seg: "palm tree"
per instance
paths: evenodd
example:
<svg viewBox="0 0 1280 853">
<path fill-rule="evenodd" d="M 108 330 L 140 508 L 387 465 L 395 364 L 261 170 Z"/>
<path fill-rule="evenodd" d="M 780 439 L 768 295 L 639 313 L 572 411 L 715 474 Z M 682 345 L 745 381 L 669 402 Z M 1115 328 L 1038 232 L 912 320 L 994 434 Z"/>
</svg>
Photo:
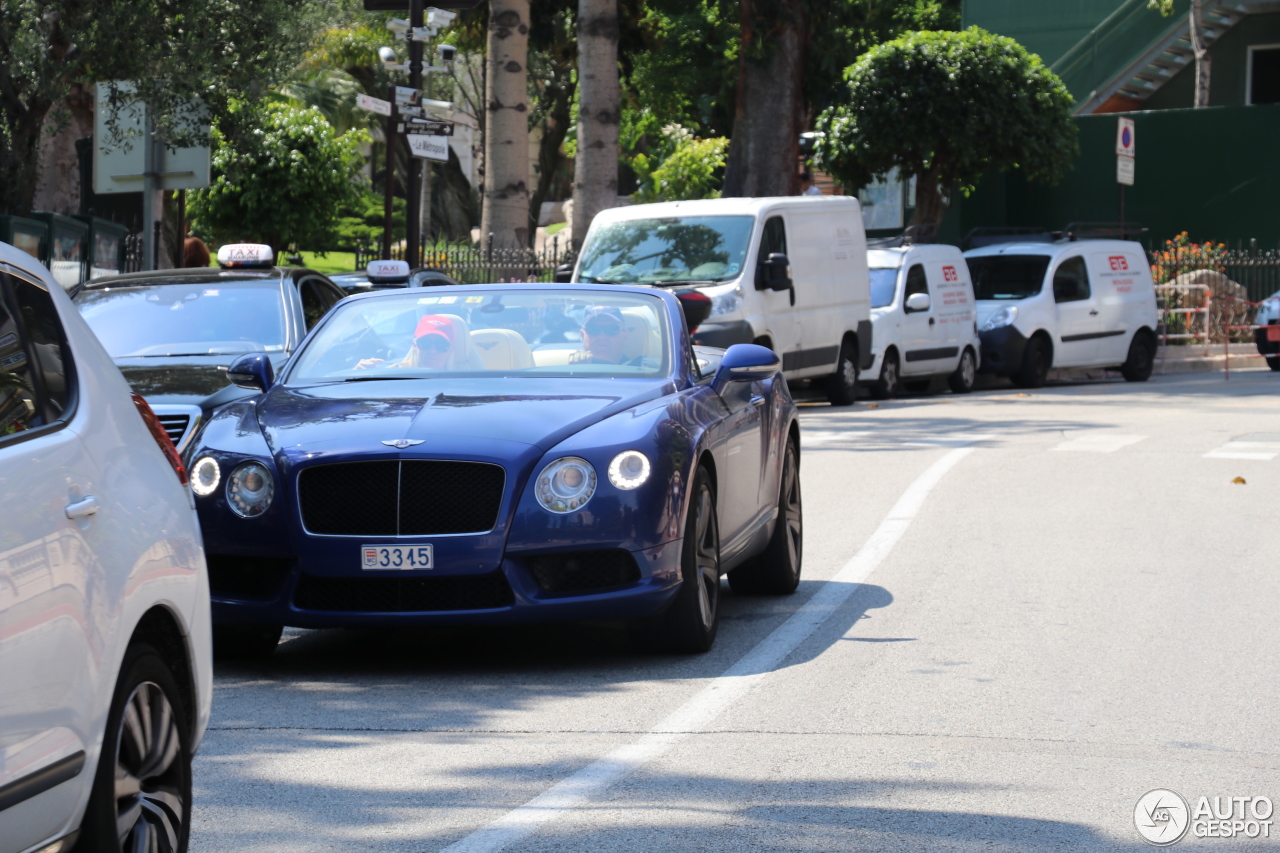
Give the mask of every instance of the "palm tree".
<svg viewBox="0 0 1280 853">
<path fill-rule="evenodd" d="M 525 247 L 529 241 L 529 182 L 530 174 L 528 136 L 527 71 L 530 0 L 490 0 L 490 15 L 487 39 L 484 153 L 484 200 L 481 228 L 482 239 L 493 233 L 496 246 Z"/>
<path fill-rule="evenodd" d="M 577 153 L 575 163 L 572 244 L 580 247 L 594 215 L 601 210 L 616 206 L 618 193 L 618 156 L 620 109 L 620 94 L 618 60 L 619 21 L 617 0 L 579 0 L 578 37 L 578 57 L 579 122 Z"/>
</svg>

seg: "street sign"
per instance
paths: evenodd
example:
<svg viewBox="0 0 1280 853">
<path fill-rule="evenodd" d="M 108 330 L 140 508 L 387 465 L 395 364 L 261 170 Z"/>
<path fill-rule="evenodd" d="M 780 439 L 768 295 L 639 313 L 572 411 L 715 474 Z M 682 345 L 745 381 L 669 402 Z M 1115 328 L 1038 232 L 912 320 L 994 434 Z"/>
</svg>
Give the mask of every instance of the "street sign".
<svg viewBox="0 0 1280 853">
<path fill-rule="evenodd" d="M 1126 186 L 1133 186 L 1135 174 L 1135 158 L 1131 156 L 1121 155 L 1117 157 L 1117 182 Z"/>
<path fill-rule="evenodd" d="M 110 142 L 112 112 L 108 105 L 111 93 L 111 83 L 98 83 L 96 87 L 93 176 L 94 192 L 100 194 L 142 192 L 149 176 L 153 179 L 152 189 L 167 190 L 193 189 L 210 186 L 210 150 L 207 145 L 170 150 L 157 139 L 148 153 L 148 121 L 146 105 L 139 101 L 127 101 L 119 105 L 113 120 L 125 139 L 118 145 Z M 183 122 L 195 122 L 207 126 L 207 112 L 199 102 L 192 101 L 186 110 L 188 115 L 181 117 Z M 132 91 L 131 83 L 118 83 L 115 88 L 124 95 Z"/>
<path fill-rule="evenodd" d="M 408 87 L 396 86 L 396 105 L 418 105 L 423 94 L 420 90 Z"/>
<path fill-rule="evenodd" d="M 447 137 L 433 134 L 418 133 L 416 134 L 407 134 L 406 138 L 411 152 L 415 157 L 443 162 L 447 162 L 449 158 L 449 143 Z"/>
<path fill-rule="evenodd" d="M 405 121 L 404 130 L 406 134 L 423 134 L 441 136 L 452 136 L 454 132 L 454 123 L 427 119 L 410 118 Z"/>
<path fill-rule="evenodd" d="M 1124 117 L 1118 119 L 1116 150 L 1118 156 L 1131 158 L 1135 157 L 1135 121 Z"/>
<path fill-rule="evenodd" d="M 391 103 L 385 100 L 376 98 L 365 94 L 357 94 L 356 103 L 358 108 L 373 112 L 380 115 L 387 116 L 391 116 Z"/>
</svg>

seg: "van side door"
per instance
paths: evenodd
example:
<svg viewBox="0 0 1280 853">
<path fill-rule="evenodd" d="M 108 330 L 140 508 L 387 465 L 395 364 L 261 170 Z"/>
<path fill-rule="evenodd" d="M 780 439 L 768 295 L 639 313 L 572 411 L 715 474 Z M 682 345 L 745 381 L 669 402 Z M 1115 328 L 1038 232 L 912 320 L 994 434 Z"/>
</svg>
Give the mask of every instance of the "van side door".
<svg viewBox="0 0 1280 853">
<path fill-rule="evenodd" d="M 1084 256 L 1077 255 L 1064 258 L 1052 271 L 1052 287 L 1056 313 L 1058 339 L 1055 343 L 1053 367 L 1061 367 L 1091 364 L 1097 360 L 1098 345 L 1101 323 L 1097 299 L 1093 292 Z"/>
<path fill-rule="evenodd" d="M 786 225 L 781 214 L 768 216 L 762 230 L 757 258 L 756 286 L 764 311 L 764 325 L 773 340 L 773 350 L 782 356 L 784 372 L 801 368 L 801 339 L 798 319 L 793 307 L 796 291 L 775 291 L 765 287 L 761 263 L 775 253 L 789 256 Z"/>
<path fill-rule="evenodd" d="M 933 304 L 935 294 L 930 287 L 925 263 L 909 260 L 903 291 L 901 337 L 904 352 L 901 368 L 904 376 L 933 374 L 943 369 L 949 349 L 944 338 L 944 332 L 937 319 L 937 310 L 940 306 Z M 929 298 L 928 308 L 913 310 L 908 305 L 913 295 L 922 295 Z"/>
<path fill-rule="evenodd" d="M 1108 251 L 1091 255 L 1090 260 L 1098 304 L 1100 323 L 1098 343 L 1098 360 L 1108 364 L 1121 364 L 1126 360 L 1133 331 L 1141 325 L 1137 320 L 1140 309 L 1146 288 L 1141 286 L 1144 266 L 1137 265 L 1131 257 L 1122 251 Z"/>
</svg>

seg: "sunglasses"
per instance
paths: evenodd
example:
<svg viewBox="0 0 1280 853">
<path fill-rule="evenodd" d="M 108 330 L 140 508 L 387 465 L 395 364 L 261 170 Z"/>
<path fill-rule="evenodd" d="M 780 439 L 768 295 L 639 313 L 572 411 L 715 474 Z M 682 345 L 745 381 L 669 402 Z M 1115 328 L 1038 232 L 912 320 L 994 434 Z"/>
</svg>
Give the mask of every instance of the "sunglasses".
<svg viewBox="0 0 1280 853">
<path fill-rule="evenodd" d="M 584 331 L 593 336 L 601 336 L 612 337 L 621 334 L 622 330 L 620 326 L 614 323 L 597 322 L 588 322 L 584 327 Z"/>
<path fill-rule="evenodd" d="M 439 353 L 448 352 L 451 347 L 450 341 L 440 335 L 433 334 L 420 337 L 415 340 L 415 345 L 421 350 L 433 351 Z"/>
</svg>

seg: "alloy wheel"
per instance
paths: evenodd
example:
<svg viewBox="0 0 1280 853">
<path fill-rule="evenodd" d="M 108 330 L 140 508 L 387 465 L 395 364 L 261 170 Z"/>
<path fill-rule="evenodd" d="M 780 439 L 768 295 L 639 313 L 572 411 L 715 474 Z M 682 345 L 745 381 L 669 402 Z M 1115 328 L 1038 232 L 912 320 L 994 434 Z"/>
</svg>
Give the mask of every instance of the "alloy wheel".
<svg viewBox="0 0 1280 853">
<path fill-rule="evenodd" d="M 791 565 L 798 568 L 800 566 L 802 542 L 802 513 L 799 478 L 793 451 L 789 446 L 784 469 L 784 480 L 786 539 Z"/>
<path fill-rule="evenodd" d="M 698 585 L 698 601 L 703 626 L 708 628 L 713 624 L 718 601 L 719 573 L 719 553 L 718 532 L 714 516 L 714 507 L 710 490 L 705 485 L 699 492 L 697 509 L 695 554 Z"/>
<path fill-rule="evenodd" d="M 147 681 L 137 685 L 126 703 L 117 738 L 115 780 L 116 820 L 120 849 L 129 853 L 171 853 L 178 849 L 184 811 L 181 782 L 181 740 L 175 711 L 161 687 L 153 682 Z"/>
</svg>

